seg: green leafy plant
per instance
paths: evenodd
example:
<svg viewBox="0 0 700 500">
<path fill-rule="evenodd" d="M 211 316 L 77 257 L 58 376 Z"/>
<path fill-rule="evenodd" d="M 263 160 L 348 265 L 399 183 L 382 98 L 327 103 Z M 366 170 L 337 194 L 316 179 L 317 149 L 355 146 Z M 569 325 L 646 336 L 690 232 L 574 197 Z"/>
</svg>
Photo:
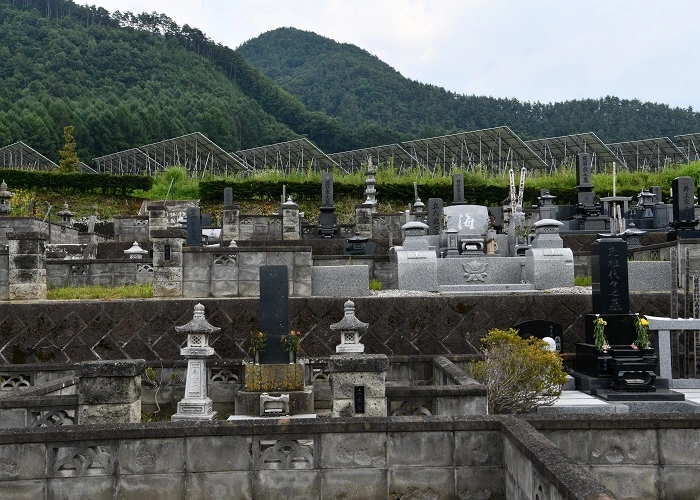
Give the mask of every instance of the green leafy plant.
<svg viewBox="0 0 700 500">
<path fill-rule="evenodd" d="M 635 321 L 635 325 L 637 336 L 636 340 L 633 342 L 633 346 L 640 348 L 647 348 L 651 347 L 651 343 L 648 335 L 648 331 L 649 323 L 647 319 L 636 313 Z"/>
<path fill-rule="evenodd" d="M 607 351 L 610 347 L 606 338 L 604 331 L 607 323 L 600 315 L 596 314 L 596 317 L 594 321 L 594 341 L 596 348 L 600 351 Z"/>
<path fill-rule="evenodd" d="M 514 329 L 493 329 L 481 340 L 484 360 L 468 364 L 468 371 L 471 376 L 486 385 L 488 398 L 488 410 L 490 414 L 503 413 L 525 413 L 539 406 L 548 406 L 554 403 L 561 393 L 561 389 L 566 380 L 566 374 L 561 356 L 556 352 L 549 350 L 546 342 L 533 337 L 522 339 Z"/>
<path fill-rule="evenodd" d="M 369 283 L 369 288 L 370 290 L 379 291 L 383 289 L 383 285 L 381 281 L 376 278 L 373 278 Z"/>
<path fill-rule="evenodd" d="M 259 332 L 253 334 L 252 337 L 250 346 L 248 350 L 250 354 L 259 354 L 263 352 L 266 346 L 268 341 L 268 337 L 266 333 L 261 331 L 257 331 Z"/>
<path fill-rule="evenodd" d="M 301 338 L 301 332 L 292 329 L 289 335 L 283 336 L 281 340 L 284 346 L 285 351 L 289 352 L 298 353 L 300 348 Z"/>
<path fill-rule="evenodd" d="M 577 286 L 591 286 L 592 284 L 592 277 L 590 276 L 576 276 L 574 279 L 574 285 Z"/>
</svg>

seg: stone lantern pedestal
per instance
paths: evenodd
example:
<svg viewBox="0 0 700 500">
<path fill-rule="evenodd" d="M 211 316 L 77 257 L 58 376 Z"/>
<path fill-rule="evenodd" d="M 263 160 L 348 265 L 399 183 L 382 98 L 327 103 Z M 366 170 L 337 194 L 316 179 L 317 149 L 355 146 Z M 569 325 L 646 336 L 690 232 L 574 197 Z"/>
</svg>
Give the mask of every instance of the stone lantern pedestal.
<svg viewBox="0 0 700 500">
<path fill-rule="evenodd" d="M 214 327 L 206 321 L 204 314 L 204 306 L 200 303 L 194 307 L 193 319 L 185 325 L 175 327 L 177 332 L 184 332 L 188 334 L 187 346 L 181 349 L 181 354 L 186 358 L 188 363 L 186 379 L 185 396 L 177 405 L 177 413 L 171 417 L 171 421 L 190 420 L 213 420 L 218 412 L 212 411 L 212 401 L 207 395 L 207 384 L 208 380 L 206 364 L 206 359 L 214 355 L 214 349 L 208 345 L 208 338 L 209 334 L 220 332 L 220 327 Z"/>
</svg>

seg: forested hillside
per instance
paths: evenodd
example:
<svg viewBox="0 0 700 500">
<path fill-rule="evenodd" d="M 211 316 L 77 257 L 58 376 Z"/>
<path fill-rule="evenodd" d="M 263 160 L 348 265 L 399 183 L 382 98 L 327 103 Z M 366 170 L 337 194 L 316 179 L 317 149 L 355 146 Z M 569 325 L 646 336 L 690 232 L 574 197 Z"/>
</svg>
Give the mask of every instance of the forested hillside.
<svg viewBox="0 0 700 500">
<path fill-rule="evenodd" d="M 301 100 L 309 109 L 322 111 L 346 123 L 358 126 L 372 122 L 405 134 L 426 136 L 444 133 L 508 125 L 523 138 L 543 138 L 592 131 L 606 142 L 614 142 L 674 135 L 700 131 L 700 114 L 689 109 L 671 108 L 666 105 L 607 97 L 598 99 L 577 100 L 551 104 L 520 102 L 515 99 L 503 99 L 455 94 L 442 88 L 410 80 L 368 52 L 350 44 L 341 44 L 313 33 L 290 28 L 281 28 L 263 34 L 245 43 L 238 49 L 248 61 Z M 576 75 L 557 75 L 563 85 Z M 502 77 L 518 79 L 518 75 L 507 74 Z M 455 60 L 455 64 L 469 64 L 465 61 Z"/>
<path fill-rule="evenodd" d="M 215 43 L 198 30 L 187 25 L 180 27 L 165 15 L 110 13 L 100 8 L 79 6 L 68 0 L 0 0 L 0 147 L 21 140 L 56 162 L 63 142 L 63 126 L 74 125 L 79 157 L 83 160 L 196 131 L 202 132 L 229 152 L 291 139 L 304 134 L 324 148 L 353 147 L 356 143 L 350 132 L 322 113 L 308 111 L 299 101 L 247 63 L 239 53 Z"/>
</svg>

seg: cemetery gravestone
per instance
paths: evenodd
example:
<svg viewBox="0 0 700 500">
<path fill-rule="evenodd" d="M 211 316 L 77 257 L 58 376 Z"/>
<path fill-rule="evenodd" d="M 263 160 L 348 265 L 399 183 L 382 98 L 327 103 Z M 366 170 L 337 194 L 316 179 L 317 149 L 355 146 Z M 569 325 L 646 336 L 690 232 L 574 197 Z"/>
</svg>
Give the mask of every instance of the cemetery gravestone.
<svg viewBox="0 0 700 500">
<path fill-rule="evenodd" d="M 695 218 L 694 199 L 694 183 L 691 177 L 684 176 L 676 178 L 672 181 L 673 201 L 673 227 L 679 230 L 693 230 L 698 222 Z"/>
<path fill-rule="evenodd" d="M 452 204 L 455 205 L 461 204 L 465 204 L 464 189 L 464 178 L 463 174 L 455 174 L 452 176 L 453 194 L 453 200 Z"/>
<path fill-rule="evenodd" d="M 203 213 L 202 215 L 201 213 L 201 223 L 202 227 L 208 227 L 212 225 L 212 218 L 211 214 L 207 213 Z"/>
<path fill-rule="evenodd" d="M 428 227 L 429 225 L 428 234 L 431 235 L 439 235 L 442 228 L 443 200 L 440 198 L 430 198 L 428 201 Z"/>
<path fill-rule="evenodd" d="M 323 206 L 334 206 L 333 193 L 333 176 L 331 172 L 324 172 L 322 175 L 322 194 Z"/>
<path fill-rule="evenodd" d="M 620 238 L 603 238 L 595 242 L 591 249 L 592 289 L 593 309 L 594 313 L 603 314 L 625 314 L 629 312 L 629 296 L 627 250 L 627 243 Z"/>
<path fill-rule="evenodd" d="M 224 188 L 224 205 L 225 207 L 229 207 L 233 205 L 233 191 L 231 187 L 228 187 Z"/>
<path fill-rule="evenodd" d="M 561 352 L 563 348 L 563 326 L 558 323 L 546 320 L 532 320 L 518 323 L 512 328 L 516 329 L 521 337 L 526 339 L 532 336 L 541 339 L 548 337 L 554 339 L 556 348 L 557 351 Z"/>
<path fill-rule="evenodd" d="M 589 153 L 579 153 L 577 160 L 577 187 L 592 187 L 591 156 Z"/>
<path fill-rule="evenodd" d="M 187 246 L 202 246 L 201 237 L 202 233 L 201 229 L 202 227 L 200 215 L 200 207 L 188 207 L 186 212 L 187 216 L 187 238 L 186 242 Z"/>
<path fill-rule="evenodd" d="M 260 356 L 261 364 L 287 363 L 289 357 L 283 346 L 282 337 L 290 333 L 289 318 L 289 295 L 288 270 L 285 265 L 276 265 L 272 266 L 260 266 L 260 328 L 268 337 L 267 346 Z"/>
</svg>

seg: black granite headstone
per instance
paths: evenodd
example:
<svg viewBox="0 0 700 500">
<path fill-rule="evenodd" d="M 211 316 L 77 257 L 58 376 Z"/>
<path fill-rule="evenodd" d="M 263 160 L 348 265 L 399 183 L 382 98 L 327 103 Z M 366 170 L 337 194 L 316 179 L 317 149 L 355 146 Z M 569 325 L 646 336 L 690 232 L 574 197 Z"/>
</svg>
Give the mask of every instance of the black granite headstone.
<svg viewBox="0 0 700 500">
<path fill-rule="evenodd" d="M 577 175 L 576 179 L 578 187 L 592 187 L 592 174 L 591 155 L 588 153 L 580 153 L 577 158 Z"/>
<path fill-rule="evenodd" d="M 231 187 L 228 187 L 224 188 L 224 205 L 225 207 L 232 206 L 233 204 L 233 190 Z"/>
<path fill-rule="evenodd" d="M 675 178 L 672 182 L 673 196 L 673 216 L 674 222 L 689 221 L 695 220 L 694 203 L 694 183 L 692 178 L 687 176 Z"/>
<path fill-rule="evenodd" d="M 333 174 L 330 172 L 324 172 L 322 175 L 322 206 L 334 206 L 333 191 Z"/>
<path fill-rule="evenodd" d="M 289 314 L 289 297 L 288 270 L 285 265 L 260 266 L 260 328 L 268 337 L 267 346 L 260 356 L 260 362 L 264 364 L 287 363 L 289 357 L 282 343 L 282 337 L 290 333 Z"/>
<path fill-rule="evenodd" d="M 453 205 L 460 204 L 465 204 L 464 189 L 464 178 L 463 174 L 455 174 L 452 176 L 453 196 Z"/>
<path fill-rule="evenodd" d="M 592 292 L 593 312 L 599 314 L 629 314 L 629 295 L 627 249 L 627 243 L 620 238 L 602 238 L 594 243 L 591 248 Z"/>
<path fill-rule="evenodd" d="M 186 231 L 187 229 L 187 238 L 186 245 L 192 247 L 202 245 L 202 233 L 201 229 L 202 227 L 200 215 L 200 207 L 188 207 L 186 212 L 187 220 Z"/>
<path fill-rule="evenodd" d="M 548 337 L 552 338 L 555 342 L 557 350 L 561 352 L 563 349 L 563 326 L 558 323 L 546 320 L 532 320 L 518 323 L 512 328 L 516 329 L 521 337 L 526 339 L 532 336 L 541 339 Z"/>
<path fill-rule="evenodd" d="M 430 198 L 428 201 L 428 218 L 427 223 L 429 227 L 428 235 L 439 235 L 442 228 L 443 202 L 442 198 Z"/>
<path fill-rule="evenodd" d="M 211 214 L 207 213 L 203 213 L 202 215 L 201 213 L 201 223 L 203 227 L 208 227 L 212 225 L 212 218 Z"/>
</svg>

